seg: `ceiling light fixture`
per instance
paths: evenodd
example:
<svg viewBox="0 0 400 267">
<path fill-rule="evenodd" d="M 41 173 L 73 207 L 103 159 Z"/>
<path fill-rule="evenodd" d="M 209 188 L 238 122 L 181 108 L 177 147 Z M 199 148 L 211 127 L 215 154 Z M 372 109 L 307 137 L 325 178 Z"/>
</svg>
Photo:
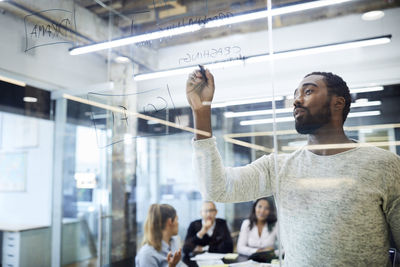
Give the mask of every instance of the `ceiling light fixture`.
<svg viewBox="0 0 400 267">
<path fill-rule="evenodd" d="M 266 10 L 245 14 L 208 22 L 202 25 L 196 24 L 165 30 L 134 36 L 117 39 L 78 47 L 74 47 L 70 49 L 70 55 L 76 55 L 83 54 L 102 50 L 151 40 L 178 35 L 199 30 L 204 27 L 206 28 L 210 28 L 253 20 L 255 20 L 268 17 L 268 11 Z M 294 5 L 273 9 L 271 11 L 271 15 L 273 16 L 297 12 L 305 10 L 348 2 L 354 0 L 322 0 L 318 1 L 312 1 L 312 2 Z"/>
<path fill-rule="evenodd" d="M 118 63 L 125 64 L 130 62 L 130 59 L 127 57 L 123 56 L 119 56 L 115 58 L 114 61 Z"/>
<path fill-rule="evenodd" d="M 25 97 L 23 97 L 23 101 L 25 102 L 34 103 L 35 103 L 39 100 L 35 97 L 31 97 L 27 96 Z"/>
<path fill-rule="evenodd" d="M 273 118 L 269 118 L 267 119 L 251 120 L 241 121 L 240 124 L 241 126 L 252 125 L 265 124 L 269 124 L 274 122 L 274 119 Z M 279 117 L 281 118 L 276 118 L 275 120 L 277 123 L 280 122 L 289 122 L 294 121 L 294 117 Z"/>
<path fill-rule="evenodd" d="M 309 55 L 343 50 L 363 47 L 377 45 L 385 44 L 391 42 L 391 35 L 385 35 L 371 38 L 361 39 L 356 40 L 337 43 L 306 48 L 275 52 L 272 56 L 268 54 L 250 57 L 245 61 L 248 63 L 264 62 L 273 59 L 281 59 Z"/>
<path fill-rule="evenodd" d="M 361 117 L 373 116 L 377 116 L 381 114 L 381 112 L 379 111 L 366 111 L 362 112 L 351 112 L 348 114 L 348 118 Z"/>
<path fill-rule="evenodd" d="M 245 120 L 240 122 L 241 127 L 242 126 L 252 125 L 263 124 L 269 124 L 274 122 L 273 118 L 267 118 L 269 119 L 249 120 Z M 377 116 L 381 114 L 381 112 L 379 111 L 367 111 L 363 112 L 350 112 L 348 115 L 349 118 L 360 117 L 373 116 Z M 276 122 L 289 122 L 294 121 L 294 117 L 293 116 L 291 117 L 280 117 L 275 119 Z"/>
<path fill-rule="evenodd" d="M 190 66 L 181 68 L 177 68 L 168 70 L 152 72 L 135 75 L 134 78 L 137 81 L 149 80 L 154 79 L 172 76 L 184 74 L 188 74 L 192 72 L 196 69 L 198 69 L 198 68 L 197 64 L 196 66 Z M 204 67 L 211 68 L 212 70 L 236 66 L 243 65 L 243 61 L 241 60 L 229 60 L 225 61 L 222 61 L 204 65 Z"/>
<path fill-rule="evenodd" d="M 242 65 L 246 63 L 255 63 L 268 61 L 272 59 L 277 60 L 286 58 L 316 54 L 327 52 L 338 51 L 348 49 L 377 45 L 389 43 L 391 40 L 392 35 L 385 35 L 365 39 L 361 39 L 339 43 L 311 47 L 277 52 L 273 55 L 265 54 L 256 55 L 233 60 L 228 60 L 207 64 L 204 65 L 212 70 L 220 68 Z M 196 66 L 190 66 L 188 67 L 180 68 L 155 72 L 139 74 L 134 77 L 135 81 L 140 81 L 183 74 L 188 74 L 198 67 Z M 353 91 L 357 93 L 361 91 Z"/>
<path fill-rule="evenodd" d="M 4 77 L 5 76 L 0 76 L 0 80 L 6 82 L 16 85 L 23 87 L 27 86 L 26 85 L 26 83 L 10 78 Z"/>
<path fill-rule="evenodd" d="M 225 112 L 224 115 L 227 118 L 232 118 L 250 116 L 269 115 L 273 114 L 273 109 L 268 109 L 270 110 L 258 110 L 254 111 L 236 112 Z M 276 109 L 275 112 L 276 114 L 285 113 L 291 113 L 293 112 L 293 108 L 284 108 L 280 109 Z"/>
<path fill-rule="evenodd" d="M 202 28 L 199 24 L 194 24 L 192 25 L 184 26 L 182 27 L 165 30 L 153 32 L 145 34 L 139 35 L 107 41 L 84 46 L 76 47 L 70 49 L 70 55 L 78 55 L 108 49 L 141 42 L 173 36 L 187 33 L 196 31 Z"/>
<path fill-rule="evenodd" d="M 222 102 L 212 103 L 212 108 L 219 108 L 229 106 L 239 105 L 250 104 L 261 103 L 265 102 L 269 102 L 273 101 L 273 97 L 268 97 L 264 98 L 255 98 L 249 99 L 235 100 Z M 280 101 L 284 99 L 282 98 L 284 97 L 278 96 L 274 99 L 276 101 Z"/>
<path fill-rule="evenodd" d="M 351 108 L 362 107 L 376 106 L 380 106 L 381 105 L 381 101 L 369 101 L 363 102 L 365 101 L 358 102 L 356 101 L 355 103 L 351 103 Z"/>
<path fill-rule="evenodd" d="M 155 79 L 160 78 L 171 76 L 186 74 L 188 75 L 192 72 L 198 67 L 192 66 L 190 67 L 181 68 L 166 70 L 168 71 L 162 71 L 147 73 L 135 75 L 134 78 L 135 81 L 139 81 Z"/>
<path fill-rule="evenodd" d="M 314 1 L 306 3 L 277 8 L 271 10 L 271 15 L 274 16 L 297 12 L 316 8 L 338 4 L 351 1 L 353 0 L 322 0 L 320 1 Z M 256 12 L 225 18 L 220 20 L 211 21 L 205 24 L 205 28 L 210 28 L 217 27 L 254 20 L 260 19 L 268 17 L 268 10 L 264 10 Z"/>
<path fill-rule="evenodd" d="M 352 94 L 361 93 L 371 92 L 380 91 L 384 90 L 384 87 L 382 86 L 374 86 L 372 87 L 355 88 L 350 89 L 350 93 Z"/>
<path fill-rule="evenodd" d="M 384 12 L 380 10 L 373 10 L 375 11 L 370 11 L 365 13 L 362 15 L 362 19 L 366 21 L 372 21 L 380 19 L 383 17 L 384 17 Z"/>
<path fill-rule="evenodd" d="M 230 118 L 242 117 L 251 116 L 269 115 L 273 114 L 273 109 L 269 109 L 267 110 L 257 110 L 253 111 L 235 112 L 225 112 L 223 117 Z M 381 105 L 381 101 L 368 101 L 368 99 L 367 99 L 360 101 L 356 101 L 355 103 L 351 103 L 351 108 L 366 107 L 373 106 L 377 106 Z M 283 108 L 279 109 L 276 109 L 275 112 L 277 114 L 287 113 L 291 113 L 293 112 L 293 108 Z"/>
</svg>

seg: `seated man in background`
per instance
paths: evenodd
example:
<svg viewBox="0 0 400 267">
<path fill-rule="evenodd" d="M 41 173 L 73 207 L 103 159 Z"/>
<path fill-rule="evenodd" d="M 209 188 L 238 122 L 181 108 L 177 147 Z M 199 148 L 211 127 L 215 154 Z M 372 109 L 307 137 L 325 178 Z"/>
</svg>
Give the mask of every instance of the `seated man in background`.
<svg viewBox="0 0 400 267">
<path fill-rule="evenodd" d="M 188 230 L 183 248 L 184 257 L 190 257 L 194 255 L 205 251 L 217 253 L 229 253 L 233 252 L 233 244 L 231 236 L 225 220 L 216 217 L 217 211 L 215 203 L 208 201 L 202 203 L 201 213 L 202 219 L 197 220 L 192 222 L 189 227 Z"/>
</svg>

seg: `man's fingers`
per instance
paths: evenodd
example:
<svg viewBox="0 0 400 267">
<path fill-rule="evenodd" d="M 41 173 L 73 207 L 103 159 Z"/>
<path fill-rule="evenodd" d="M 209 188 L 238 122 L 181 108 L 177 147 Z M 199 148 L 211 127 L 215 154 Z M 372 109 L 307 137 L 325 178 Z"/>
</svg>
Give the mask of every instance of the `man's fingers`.
<svg viewBox="0 0 400 267">
<path fill-rule="evenodd" d="M 214 78 L 210 71 L 208 70 L 210 69 L 206 69 L 205 71 L 205 75 L 206 75 L 208 82 L 207 80 L 208 85 L 213 87 L 214 85 Z"/>
</svg>

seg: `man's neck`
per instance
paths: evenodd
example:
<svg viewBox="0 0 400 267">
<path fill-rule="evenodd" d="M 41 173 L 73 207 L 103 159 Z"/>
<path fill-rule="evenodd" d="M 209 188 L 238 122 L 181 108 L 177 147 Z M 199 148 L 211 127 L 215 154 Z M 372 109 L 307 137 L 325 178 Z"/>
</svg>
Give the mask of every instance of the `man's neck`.
<svg viewBox="0 0 400 267">
<path fill-rule="evenodd" d="M 326 125 L 317 130 L 315 133 L 308 135 L 308 145 L 318 145 L 337 144 L 352 143 L 353 141 L 348 138 L 345 134 L 342 127 L 331 127 L 328 125 Z M 337 154 L 351 149 L 353 148 L 345 148 L 341 147 L 333 148 L 322 147 L 320 148 L 316 148 L 308 149 L 312 152 L 318 155 L 332 155 Z"/>
</svg>

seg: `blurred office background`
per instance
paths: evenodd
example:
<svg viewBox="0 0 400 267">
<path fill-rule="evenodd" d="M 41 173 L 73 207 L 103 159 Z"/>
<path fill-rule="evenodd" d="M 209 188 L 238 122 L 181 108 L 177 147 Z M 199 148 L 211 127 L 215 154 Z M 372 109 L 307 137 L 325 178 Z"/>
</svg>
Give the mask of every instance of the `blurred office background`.
<svg viewBox="0 0 400 267">
<path fill-rule="evenodd" d="M 184 93 L 187 75 L 202 63 L 215 75 L 216 91 L 212 109 L 213 131 L 225 164 L 231 166 L 242 166 L 268 153 L 289 153 L 305 143 L 306 137 L 295 133 L 292 113 L 293 92 L 303 76 L 313 71 L 330 71 L 342 76 L 351 89 L 353 101 L 349 117 L 345 124 L 346 133 L 352 138 L 384 148 L 400 155 L 400 0 L 299 1 L 293 0 L 234 0 L 228 1 L 206 0 L 144 0 L 136 1 L 114 0 L 11 0 L 0 2 L 0 221 L 2 246 L 1 261 L 4 266 L 133 266 L 133 259 L 140 246 L 143 225 L 149 205 L 153 203 L 169 203 L 175 207 L 179 216 L 179 236 L 183 240 L 190 222 L 200 217 L 201 195 L 191 165 L 193 118 Z M 229 204 L 217 203 L 218 217 L 226 218 L 234 238 L 239 230 L 242 220 L 249 215 L 252 202 Z"/>
</svg>

